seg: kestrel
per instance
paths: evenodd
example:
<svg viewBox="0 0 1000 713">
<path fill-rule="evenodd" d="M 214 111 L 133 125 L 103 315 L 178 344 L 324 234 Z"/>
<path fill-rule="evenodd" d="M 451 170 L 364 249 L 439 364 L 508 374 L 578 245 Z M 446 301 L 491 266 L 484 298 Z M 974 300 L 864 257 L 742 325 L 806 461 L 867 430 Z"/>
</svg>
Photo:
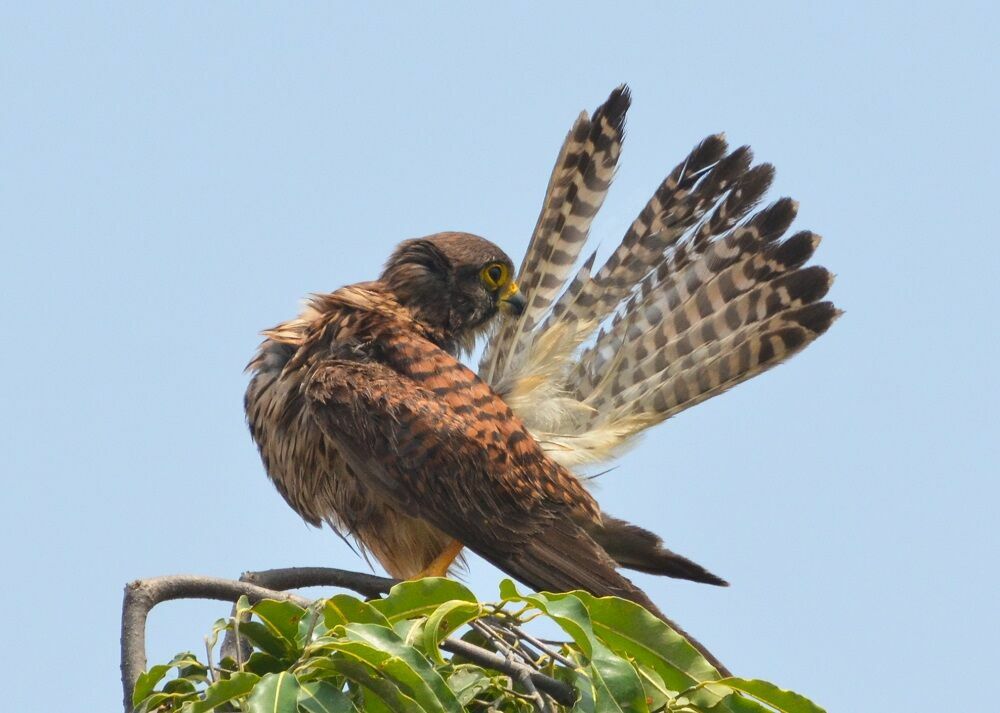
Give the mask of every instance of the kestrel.
<svg viewBox="0 0 1000 713">
<path fill-rule="evenodd" d="M 312 297 L 298 317 L 263 333 L 266 338 L 248 368 L 252 375 L 245 402 L 248 421 L 268 474 L 288 503 L 313 526 L 324 523 L 353 540 L 398 579 L 447 573 L 465 546 L 534 589 L 622 596 L 657 611 L 645 594 L 617 571 L 620 567 L 714 584 L 726 582 L 664 547 L 659 536 L 604 513 L 572 468 L 607 461 L 648 428 L 779 363 L 825 332 L 840 312 L 823 299 L 833 278 L 822 266 L 803 267 L 820 241 L 811 231 L 783 237 L 796 213 L 796 203 L 785 197 L 751 215 L 774 176 L 770 164 L 754 165 L 747 146 L 729 151 L 722 135 L 706 138 L 667 176 L 604 265 L 595 271 L 594 254 L 575 269 L 591 224 L 609 189 L 620 153 L 630 92 L 621 86 L 592 115 L 580 114 L 561 149 L 530 244 L 516 277 L 510 257 L 484 238 L 456 231 L 405 241 L 392 254 L 379 278 Z M 477 374 L 460 361 L 485 334 L 490 337 Z"/>
</svg>

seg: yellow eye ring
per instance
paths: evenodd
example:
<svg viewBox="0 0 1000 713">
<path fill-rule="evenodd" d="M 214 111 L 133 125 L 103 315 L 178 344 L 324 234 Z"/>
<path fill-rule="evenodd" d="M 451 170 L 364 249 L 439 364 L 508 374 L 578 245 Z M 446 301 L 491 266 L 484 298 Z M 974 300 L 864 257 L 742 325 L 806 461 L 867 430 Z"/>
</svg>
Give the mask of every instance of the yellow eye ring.
<svg viewBox="0 0 1000 713">
<path fill-rule="evenodd" d="M 509 269 L 504 263 L 490 263 L 483 268 L 480 273 L 482 281 L 487 288 L 491 290 L 497 290 L 504 286 L 510 279 Z"/>
</svg>

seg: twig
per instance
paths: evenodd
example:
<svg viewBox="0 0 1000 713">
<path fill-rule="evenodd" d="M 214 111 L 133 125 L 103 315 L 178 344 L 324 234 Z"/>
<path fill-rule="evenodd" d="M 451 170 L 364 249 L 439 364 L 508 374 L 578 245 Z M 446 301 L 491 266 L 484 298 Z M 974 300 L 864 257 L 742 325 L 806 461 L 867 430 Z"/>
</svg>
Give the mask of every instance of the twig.
<svg viewBox="0 0 1000 713">
<path fill-rule="evenodd" d="M 512 666 L 517 663 L 514 658 L 520 658 L 525 665 L 516 667 L 513 678 L 524 687 L 535 708 L 542 713 L 551 713 L 551 707 L 544 695 L 539 692 L 528 674 L 533 670 L 538 672 L 538 662 L 531 657 L 530 653 L 521 649 L 522 642 L 513 631 L 513 626 L 499 619 L 491 618 L 490 622 L 479 620 L 472 622 L 472 627 L 488 638 L 498 648 L 498 652 L 504 654 L 508 662 Z M 514 641 L 508 641 L 506 636 L 510 637 Z M 573 664 L 569 662 L 571 667 L 576 668 Z"/>
<path fill-rule="evenodd" d="M 554 650 L 541 640 L 534 637 L 523 631 L 520 627 L 510 624 L 509 627 L 517 636 L 531 645 L 541 653 L 562 664 L 570 668 L 575 668 L 578 666 L 573 661 Z"/>
<path fill-rule="evenodd" d="M 244 661 L 248 659 L 250 654 L 245 655 L 242 644 L 243 640 L 240 636 L 240 625 L 242 617 L 236 615 L 235 612 L 237 606 L 235 602 L 233 605 L 233 614 L 231 617 L 233 620 L 233 637 L 236 643 L 234 647 L 235 651 L 235 658 L 237 665 L 237 671 L 244 672 Z M 227 653 L 226 649 L 226 645 L 229 641 L 229 632 L 227 631 L 220 649 L 220 660 L 225 659 Z"/>
<path fill-rule="evenodd" d="M 510 662 L 502 656 L 463 641 L 451 638 L 441 641 L 440 648 L 451 653 L 459 655 L 477 664 L 503 672 L 519 679 L 523 675 L 527 675 L 537 689 L 551 696 L 555 700 L 562 705 L 571 706 L 576 702 L 577 694 L 574 688 L 568 684 L 535 671 L 521 664 Z"/>
<path fill-rule="evenodd" d="M 538 690 L 531 680 L 529 673 L 537 670 L 536 662 L 518 647 L 519 642 L 515 636 L 511 635 L 514 640 L 514 644 L 508 643 L 504 637 L 505 632 L 494 628 L 483 621 L 477 621 L 473 623 L 479 631 L 489 637 L 501 650 L 505 655 L 508 665 L 516 668 L 512 678 L 521 684 L 527 692 L 527 696 L 538 713 L 551 713 L 547 700 Z M 520 658 L 527 666 L 518 665 L 516 658 Z"/>
<path fill-rule="evenodd" d="M 548 644 L 563 646 L 564 642 L 547 641 L 534 637 L 512 622 L 517 621 L 515 616 L 501 610 L 496 615 L 488 617 L 483 623 L 493 627 L 494 632 L 500 635 L 509 634 L 514 641 L 514 647 L 519 645 L 531 649 L 528 653 L 537 652 L 538 656 L 546 656 L 570 668 L 576 668 L 577 664 L 553 649 Z"/>
<path fill-rule="evenodd" d="M 216 681 L 216 673 L 213 658 L 213 651 L 215 640 L 215 638 L 205 635 L 204 640 L 206 651 L 206 658 L 208 677 L 209 682 L 212 683 Z"/>
<path fill-rule="evenodd" d="M 307 624 L 307 630 L 304 637 L 304 641 L 307 645 L 311 641 L 320 617 L 320 613 L 319 608 L 313 603 L 309 608 Z"/>
<path fill-rule="evenodd" d="M 529 673 L 529 669 L 519 667 L 519 671 L 515 675 L 516 680 L 527 690 L 532 701 L 537 710 L 543 713 L 551 713 L 551 709 L 544 695 L 542 695 L 534 684 Z"/>
<path fill-rule="evenodd" d="M 535 661 L 526 653 L 518 649 L 504 638 L 501 632 L 495 629 L 482 620 L 472 620 L 471 627 L 479 632 L 496 646 L 498 652 L 508 657 L 515 656 L 519 658 L 528 666 L 535 666 Z"/>
</svg>

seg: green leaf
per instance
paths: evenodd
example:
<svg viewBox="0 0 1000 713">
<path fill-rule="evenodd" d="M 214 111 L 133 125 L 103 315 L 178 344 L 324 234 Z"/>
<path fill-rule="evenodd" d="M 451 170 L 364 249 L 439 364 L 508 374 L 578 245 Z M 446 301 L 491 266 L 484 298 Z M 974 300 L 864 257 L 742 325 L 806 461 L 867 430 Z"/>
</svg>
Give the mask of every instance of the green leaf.
<svg viewBox="0 0 1000 713">
<path fill-rule="evenodd" d="M 198 683 L 209 683 L 208 668 L 198 660 L 192 663 L 189 662 L 182 666 L 178 667 L 178 678 L 183 678 Z"/>
<path fill-rule="evenodd" d="M 667 703 L 675 698 L 673 694 L 665 684 L 657 672 L 646 666 L 636 665 L 636 669 L 643 684 L 648 706 L 652 710 L 661 710 Z"/>
<path fill-rule="evenodd" d="M 133 690 L 132 701 L 133 707 L 138 707 L 141 701 L 152 694 L 156 686 L 173 666 L 170 664 L 161 664 L 154 666 L 147 671 L 142 673 L 137 679 Z"/>
<path fill-rule="evenodd" d="M 397 636 L 409 645 L 412 645 L 414 641 L 422 640 L 422 633 L 424 624 L 427 619 L 419 618 L 417 619 L 404 619 L 396 621 L 392 624 L 391 628 Z"/>
<path fill-rule="evenodd" d="M 194 681 L 184 678 L 174 678 L 166 683 L 163 687 L 163 692 L 168 693 L 176 693 L 184 695 L 197 695 L 198 690 L 197 685 L 201 681 Z"/>
<path fill-rule="evenodd" d="M 236 672 L 229 678 L 218 681 L 210 685 L 206 690 L 201 700 L 194 702 L 186 708 L 185 713 L 207 713 L 222 704 L 247 695 L 251 692 L 260 679 L 256 674 Z"/>
<path fill-rule="evenodd" d="M 187 701 L 196 700 L 196 694 L 192 692 L 184 693 L 173 693 L 159 692 L 154 693 L 143 701 L 136 708 L 136 713 L 145 713 L 148 711 L 157 711 L 164 703 L 169 703 L 171 710 L 177 710 Z"/>
<path fill-rule="evenodd" d="M 346 594 L 338 594 L 325 601 L 323 615 L 325 626 L 329 629 L 352 622 L 375 624 L 389 627 L 390 623 L 381 612 L 374 608 L 373 605 Z"/>
<path fill-rule="evenodd" d="M 322 600 L 318 600 L 311 605 L 304 616 L 301 617 L 295 639 L 299 648 L 304 648 L 311 640 L 317 636 L 321 636 L 327 632 L 327 628 L 325 624 L 323 614 L 324 604 Z"/>
<path fill-rule="evenodd" d="M 447 579 L 427 579 L 397 584 L 386 599 L 369 603 L 345 594 L 319 601 L 309 610 L 280 600 L 243 604 L 240 631 L 256 647 L 241 671 L 209 685 L 205 666 L 191 653 L 178 654 L 169 664 L 154 666 L 138 678 L 133 695 L 137 713 L 170 710 L 180 713 L 203 713 L 240 708 L 251 713 L 460 713 L 467 706 L 489 705 L 505 713 L 530 713 L 534 708 L 511 677 L 464 661 L 459 655 L 444 660 L 439 649 L 443 638 L 461 633 L 463 639 L 483 645 L 481 634 L 467 627 L 468 622 L 495 609 L 479 604 L 465 586 Z M 600 713 L 641 713 L 671 711 L 675 713 L 824 713 L 823 709 L 798 694 L 755 679 L 722 678 L 682 636 L 637 604 L 612 597 L 598 598 L 584 592 L 521 594 L 509 579 L 499 585 L 504 602 L 519 602 L 504 608 L 523 620 L 546 615 L 573 639 L 562 651 L 574 664 L 570 668 L 550 661 L 542 671 L 574 686 L 581 696 L 572 711 Z M 213 628 L 213 636 L 234 624 L 229 620 Z M 179 675 L 167 681 L 173 668 Z"/>
<path fill-rule="evenodd" d="M 421 640 L 417 642 L 427 656 L 439 663 L 444 663 L 439 646 L 441 641 L 457 629 L 470 621 L 479 617 L 483 610 L 481 604 L 460 600 L 451 600 L 440 605 L 430 613 L 423 628 Z"/>
<path fill-rule="evenodd" d="M 253 606 L 252 611 L 255 616 L 277 636 L 286 640 L 291 647 L 295 646 L 298 633 L 298 624 L 306 612 L 305 609 L 289 601 L 262 600 Z"/>
<path fill-rule="evenodd" d="M 592 656 L 595 638 L 591 628 L 589 615 L 580 601 L 576 600 L 575 604 L 546 594 L 533 594 L 523 595 L 519 593 L 511 580 L 507 579 L 501 582 L 500 591 L 504 601 L 519 601 L 533 605 L 558 624 L 574 641 L 581 649 L 588 658 Z"/>
<path fill-rule="evenodd" d="M 350 641 L 344 642 L 344 651 L 349 650 L 405 686 L 411 696 L 427 711 L 450 711 L 461 713 L 462 708 L 454 694 L 428 660 L 416 649 L 405 644 L 393 631 L 380 626 L 363 624 L 349 624 L 344 631 Z"/>
<path fill-rule="evenodd" d="M 731 677 L 716 681 L 714 685 L 720 685 L 746 694 L 770 706 L 781 713 L 825 713 L 825 710 L 799 694 L 780 688 L 768 682 L 760 680 Z"/>
<path fill-rule="evenodd" d="M 595 698 L 595 688 L 590 678 L 589 671 L 584 668 L 571 669 L 559 666 L 554 673 L 554 677 L 569 684 L 577 691 L 578 699 L 572 710 L 589 712 L 597 710 L 597 702 Z"/>
<path fill-rule="evenodd" d="M 265 675 L 254 688 L 248 700 L 247 709 L 248 713 L 298 713 L 298 697 L 301 687 L 295 676 L 287 672 Z"/>
<path fill-rule="evenodd" d="M 644 712 L 648 710 L 643 684 L 634 666 L 627 660 L 610 649 L 595 635 L 590 613 L 584 602 L 573 593 L 563 594 L 540 593 L 533 595 L 520 595 L 520 599 L 532 604 L 545 613 L 573 638 L 576 644 L 590 661 L 591 682 L 594 687 L 595 710 L 599 712 L 618 713 L 623 705 L 634 711 Z M 508 601 L 516 598 L 507 596 Z"/>
<path fill-rule="evenodd" d="M 184 702 L 197 700 L 197 684 L 202 682 L 204 677 L 199 674 L 205 670 L 203 666 L 191 652 L 183 652 L 176 655 L 169 663 L 155 666 L 140 676 L 133 691 L 133 706 L 136 711 L 142 713 L 155 710 L 165 703 L 169 701 L 173 709 L 178 709 Z M 156 684 L 163 679 L 166 672 L 173 668 L 182 671 L 192 671 L 196 674 L 194 680 L 182 677 L 167 681 L 160 692 L 154 692 Z"/>
<path fill-rule="evenodd" d="M 658 618 L 637 604 L 617 597 L 598 598 L 585 592 L 573 592 L 574 596 L 584 603 L 590 613 L 595 634 L 615 653 L 635 659 L 639 663 L 653 669 L 673 693 L 683 691 L 700 682 L 719 679 L 719 674 L 697 650 L 683 637 Z"/>
<path fill-rule="evenodd" d="M 390 681 L 405 695 L 415 701 L 421 709 L 434 713 L 442 713 L 446 711 L 461 712 L 461 707 L 441 676 L 418 650 L 405 644 L 390 628 L 369 624 L 349 624 L 336 630 L 344 633 L 342 638 L 326 636 L 318 638 L 308 649 L 312 652 L 339 653 L 369 667 L 379 674 L 382 679 Z M 323 668 L 322 658 L 314 655 L 301 668 L 303 675 L 314 676 L 317 669 Z M 372 689 L 395 710 L 396 704 L 391 695 L 387 699 L 385 689 L 373 685 L 367 680 L 358 681 Z"/>
<path fill-rule="evenodd" d="M 356 709 L 349 697 L 335 686 L 325 681 L 315 681 L 302 684 L 298 696 L 298 704 L 300 713 L 354 713 Z"/>
<path fill-rule="evenodd" d="M 288 669 L 288 661 L 276 657 L 270 654 L 260 651 L 254 651 L 243 666 L 243 670 L 257 675 L 261 677 L 269 673 L 277 673 Z"/>
<path fill-rule="evenodd" d="M 740 694 L 727 687 L 718 685 L 714 682 L 705 682 L 681 694 L 681 699 L 686 700 L 698 710 L 712 711 L 714 713 L 774 713 L 774 711 L 753 699 Z"/>
<path fill-rule="evenodd" d="M 502 600 L 521 601 L 521 596 L 516 587 L 515 583 L 510 578 L 504 578 L 499 585 L 499 592 Z"/>
<path fill-rule="evenodd" d="M 455 694 L 460 704 L 466 706 L 480 693 L 490 688 L 491 684 L 490 677 L 485 674 L 481 668 L 473 666 L 463 665 L 448 677 L 447 682 L 449 686 Z"/>
<path fill-rule="evenodd" d="M 477 599 L 469 589 L 455 580 L 437 577 L 432 577 L 401 582 L 393 586 L 386 598 L 371 602 L 372 607 L 381 612 L 390 622 L 428 615 L 440 605 L 453 600 L 459 600 L 476 603 Z"/>
<path fill-rule="evenodd" d="M 325 671 L 330 671 L 365 689 L 365 699 L 362 709 L 368 713 L 375 713 L 382 710 L 387 710 L 396 713 L 419 713 L 426 710 L 401 690 L 395 681 L 386 676 L 379 670 L 347 650 L 328 656 L 312 659 L 305 664 L 302 670 L 311 675 L 318 675 Z"/>
<path fill-rule="evenodd" d="M 203 666 L 194 653 L 189 651 L 177 653 L 169 662 L 169 666 L 178 668 L 179 669 L 189 666 Z"/>
<path fill-rule="evenodd" d="M 627 660 L 610 655 L 598 657 L 591 665 L 592 676 L 597 689 L 596 706 L 597 711 L 616 711 L 624 710 L 648 713 L 649 710 L 643 685 L 637 671 Z"/>
<path fill-rule="evenodd" d="M 248 640 L 259 649 L 279 659 L 288 659 L 293 657 L 294 651 L 294 642 L 290 642 L 282 637 L 277 635 L 265 624 L 255 621 L 250 621 L 239 624 L 239 634 Z"/>
<path fill-rule="evenodd" d="M 215 648 L 220 633 L 229 630 L 233 629 L 233 620 L 226 618 L 222 618 L 215 621 L 210 633 L 205 640 L 208 656 L 211 657 L 211 653 Z M 192 666 L 188 666 L 183 669 L 179 669 L 179 675 L 193 678 L 198 673 L 200 673 L 202 682 L 207 684 L 209 681 L 207 667 L 199 662 Z"/>
</svg>

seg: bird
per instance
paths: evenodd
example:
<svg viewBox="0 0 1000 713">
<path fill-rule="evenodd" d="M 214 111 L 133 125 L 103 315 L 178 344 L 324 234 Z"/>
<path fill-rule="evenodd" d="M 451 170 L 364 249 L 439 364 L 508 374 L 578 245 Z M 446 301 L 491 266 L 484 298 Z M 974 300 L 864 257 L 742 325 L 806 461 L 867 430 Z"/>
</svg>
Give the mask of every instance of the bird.
<svg viewBox="0 0 1000 713">
<path fill-rule="evenodd" d="M 666 547 L 658 534 L 603 511 L 580 472 L 617 456 L 649 428 L 782 362 L 825 333 L 841 312 L 824 298 L 834 278 L 826 268 L 806 265 L 820 241 L 810 230 L 786 236 L 798 204 L 783 197 L 755 211 L 774 178 L 771 164 L 756 164 L 746 145 L 730 150 L 723 134 L 701 140 L 665 178 L 605 262 L 596 268 L 596 251 L 580 262 L 592 222 L 611 186 L 623 145 L 630 90 L 622 84 L 593 112 L 578 115 L 560 150 L 527 251 L 519 269 L 496 243 L 466 232 L 445 232 L 404 241 L 393 251 L 378 278 L 309 297 L 299 315 L 263 332 L 264 340 L 250 363 L 244 410 L 268 476 L 289 505 L 312 526 L 328 525 L 399 579 L 446 575 L 460 565 L 466 547 L 536 591 L 582 591 L 631 599 L 672 624 L 641 589 L 618 571 L 626 569 L 724 586 L 726 581 Z M 482 340 L 486 342 L 477 371 L 462 362 Z"/>
</svg>

